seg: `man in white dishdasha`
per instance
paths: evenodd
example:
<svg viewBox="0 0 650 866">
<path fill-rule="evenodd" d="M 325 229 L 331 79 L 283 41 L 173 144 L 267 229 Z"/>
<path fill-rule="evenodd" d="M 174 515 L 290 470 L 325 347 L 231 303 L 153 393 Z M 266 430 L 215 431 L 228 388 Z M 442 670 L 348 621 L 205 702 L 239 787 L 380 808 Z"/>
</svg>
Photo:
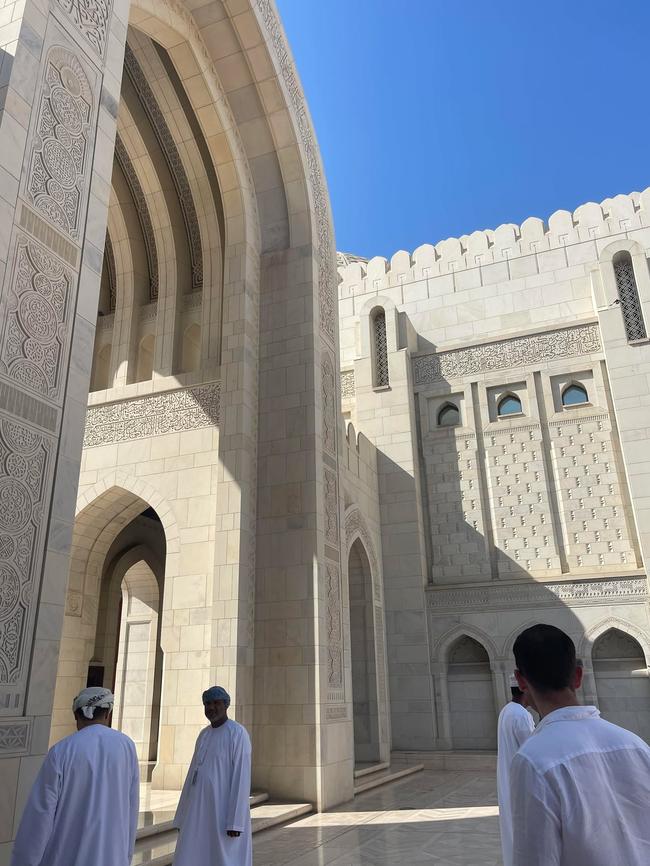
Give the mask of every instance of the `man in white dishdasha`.
<svg viewBox="0 0 650 866">
<path fill-rule="evenodd" d="M 513 759 L 510 777 L 513 829 L 513 866 L 648 866 L 650 862 L 650 822 L 647 815 L 650 798 L 650 748 L 640 737 L 601 718 L 596 706 L 580 706 L 576 694 L 581 684 L 583 669 L 577 662 L 574 644 L 570 637 L 554 626 L 541 624 L 527 629 L 515 640 L 514 651 L 519 686 L 527 695 L 542 719 Z"/>
<path fill-rule="evenodd" d="M 501 710 L 498 721 L 498 730 L 497 787 L 501 838 L 504 866 L 512 866 L 512 839 L 513 838 L 509 778 L 512 761 L 515 755 L 534 730 L 534 720 L 527 709 L 528 699 L 518 686 L 516 679 L 513 675 L 510 681 L 512 700 Z"/>
<path fill-rule="evenodd" d="M 204 692 L 202 696 L 205 714 L 211 725 L 199 734 L 192 760 L 178 806 L 174 823 L 180 830 L 173 866 L 196 866 L 201 863 L 217 866 L 252 866 L 252 846 L 250 809 L 251 749 L 249 735 L 243 726 L 228 718 L 227 711 L 230 704 L 230 697 L 223 687 L 215 686 Z"/>
<path fill-rule="evenodd" d="M 54 745 L 46 757 L 28 798 L 14 845 L 11 866 L 130 866 L 134 849 L 139 807 L 139 769 L 135 745 L 129 737 L 109 727 L 114 698 L 109 690 L 97 687 L 84 689 L 72 703 L 78 731 Z"/>
</svg>

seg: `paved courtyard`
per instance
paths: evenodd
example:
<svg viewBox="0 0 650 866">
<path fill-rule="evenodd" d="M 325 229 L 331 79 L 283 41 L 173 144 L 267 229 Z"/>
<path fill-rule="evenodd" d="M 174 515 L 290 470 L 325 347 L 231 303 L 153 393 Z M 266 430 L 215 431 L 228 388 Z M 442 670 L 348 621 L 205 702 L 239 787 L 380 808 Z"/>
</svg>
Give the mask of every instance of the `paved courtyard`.
<svg viewBox="0 0 650 866">
<path fill-rule="evenodd" d="M 310 816 L 283 828 L 262 833 L 254 837 L 254 866 L 394 866 L 501 866 L 496 784 L 494 772 L 443 772 L 425 771 L 410 778 L 359 796 L 352 802 L 327 813 Z"/>
</svg>

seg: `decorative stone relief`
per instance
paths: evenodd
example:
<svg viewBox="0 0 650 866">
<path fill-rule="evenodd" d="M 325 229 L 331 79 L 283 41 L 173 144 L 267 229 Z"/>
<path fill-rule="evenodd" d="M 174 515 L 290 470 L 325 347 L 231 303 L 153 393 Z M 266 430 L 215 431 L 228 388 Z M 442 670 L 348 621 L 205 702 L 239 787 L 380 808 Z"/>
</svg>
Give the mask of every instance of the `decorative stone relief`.
<svg viewBox="0 0 650 866">
<path fill-rule="evenodd" d="M 69 590 L 66 597 L 65 613 L 69 616 L 82 617 L 83 599 L 83 594 L 79 592 Z"/>
<path fill-rule="evenodd" d="M 598 324 L 588 324 L 564 329 L 485 344 L 468 348 L 419 356 L 412 360 L 415 385 L 457 380 L 465 376 L 482 374 L 488 371 L 512 368 L 569 357 L 587 355 L 602 351 Z"/>
<path fill-rule="evenodd" d="M 158 256 L 153 226 L 150 215 L 146 197 L 125 146 L 119 134 L 116 136 L 115 151 L 115 157 L 122 171 L 132 196 L 137 212 L 144 243 L 148 266 L 150 285 L 149 293 L 151 300 L 157 299 L 159 290 L 159 279 Z"/>
<path fill-rule="evenodd" d="M 103 57 L 108 31 L 108 23 L 112 5 L 111 0 L 57 0 L 58 5 L 68 14 L 84 37 L 98 54 Z"/>
<path fill-rule="evenodd" d="M 321 331 L 333 345 L 335 341 L 335 322 L 337 313 L 335 256 L 327 193 L 321 167 L 317 144 L 313 132 L 304 97 L 286 41 L 275 11 L 275 4 L 268 0 L 257 0 L 257 6 L 273 47 L 283 80 L 294 111 L 294 117 L 300 137 L 307 167 L 313 207 L 316 215 L 318 238 L 319 296 L 319 311 Z"/>
<path fill-rule="evenodd" d="M 32 726 L 31 719 L 22 719 L 18 720 L 7 720 L 0 725 L 0 757 L 6 757 L 28 753 L 31 736 L 31 732 Z"/>
<path fill-rule="evenodd" d="M 616 580 L 586 580 L 578 582 L 533 583 L 512 584 L 508 586 L 482 587 L 463 589 L 426 589 L 429 609 L 432 614 L 451 609 L 496 609 L 501 610 L 516 607 L 524 607 L 555 606 L 562 603 L 572 606 L 603 604 L 624 600 L 646 600 L 649 594 L 645 577 Z"/>
<path fill-rule="evenodd" d="M 182 431 L 214 426 L 219 423 L 220 399 L 220 382 L 209 385 L 151 395 L 130 400 L 90 407 L 87 412 L 83 447 L 89 447 Z"/>
<path fill-rule="evenodd" d="M 322 406 L 322 437 L 324 449 L 331 454 L 336 455 L 336 424 L 337 420 L 336 403 L 336 389 L 334 365 L 329 352 L 323 351 L 321 361 L 321 384 Z"/>
<path fill-rule="evenodd" d="M 94 102 L 90 82 L 80 62 L 74 54 L 58 46 L 50 49 L 45 65 L 45 73 L 33 136 L 32 153 L 28 175 L 26 193 L 34 207 L 59 229 L 79 242 L 83 233 L 84 197 L 87 171 L 91 160 L 93 132 L 91 128 Z"/>
<path fill-rule="evenodd" d="M 156 99 L 132 50 L 127 42 L 125 54 L 124 67 L 138 94 L 142 105 L 152 125 L 164 156 L 168 164 L 178 197 L 186 229 L 192 269 L 192 291 L 201 289 L 203 282 L 203 264 L 201 235 L 191 188 L 184 165 L 172 135 Z"/>
<path fill-rule="evenodd" d="M 43 508 L 54 448 L 54 441 L 5 416 L 0 416 L 0 687 L 6 686 L 10 689 L 0 688 L 0 715 L 15 714 L 21 694 L 11 686 L 17 687 L 30 651 L 28 635 L 33 610 L 32 597 L 35 591 L 36 566 L 40 559 L 44 526 Z"/>
<path fill-rule="evenodd" d="M 326 721 L 343 721 L 348 719 L 348 711 L 346 705 L 340 706 L 330 706 L 326 707 Z"/>
<path fill-rule="evenodd" d="M 377 677 L 378 717 L 379 729 L 379 743 L 388 743 L 388 692 L 386 670 L 384 613 L 381 605 L 374 606 Z"/>
<path fill-rule="evenodd" d="M 379 565 L 371 535 L 361 511 L 357 508 L 353 508 L 346 513 L 345 518 L 345 527 L 346 549 L 349 550 L 356 537 L 360 538 L 367 554 L 371 569 L 376 599 L 381 598 L 381 575 Z"/>
<path fill-rule="evenodd" d="M 11 275 L 6 288 L 7 298 L 2 317 L 0 343 L 0 372 L 15 383 L 53 401 L 59 402 L 62 395 L 62 382 L 69 343 L 70 313 L 73 296 L 74 277 L 71 271 L 65 267 L 41 245 L 19 235 L 14 255 Z"/>
<path fill-rule="evenodd" d="M 349 370 L 340 372 L 341 394 L 343 399 L 353 399 L 355 396 L 355 374 L 353 370 Z"/>
<path fill-rule="evenodd" d="M 329 561 L 326 565 L 327 634 L 328 640 L 328 685 L 330 689 L 343 689 L 343 645 L 341 599 L 340 571 L 338 566 Z"/>
<path fill-rule="evenodd" d="M 324 469 L 325 503 L 325 536 L 327 543 L 338 547 L 339 541 L 338 502 L 337 482 L 336 473 L 330 470 Z"/>
</svg>

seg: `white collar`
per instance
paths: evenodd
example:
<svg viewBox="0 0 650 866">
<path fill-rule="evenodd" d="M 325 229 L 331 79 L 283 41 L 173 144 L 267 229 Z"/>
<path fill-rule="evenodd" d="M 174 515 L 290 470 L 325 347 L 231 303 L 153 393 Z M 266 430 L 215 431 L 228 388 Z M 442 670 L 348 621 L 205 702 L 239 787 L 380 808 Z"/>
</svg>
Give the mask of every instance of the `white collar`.
<svg viewBox="0 0 650 866">
<path fill-rule="evenodd" d="M 541 720 L 536 729 L 538 731 L 544 727 L 555 722 L 564 721 L 578 721 L 587 719 L 600 718 L 600 711 L 594 706 L 572 706 L 560 708 L 550 713 Z"/>
</svg>

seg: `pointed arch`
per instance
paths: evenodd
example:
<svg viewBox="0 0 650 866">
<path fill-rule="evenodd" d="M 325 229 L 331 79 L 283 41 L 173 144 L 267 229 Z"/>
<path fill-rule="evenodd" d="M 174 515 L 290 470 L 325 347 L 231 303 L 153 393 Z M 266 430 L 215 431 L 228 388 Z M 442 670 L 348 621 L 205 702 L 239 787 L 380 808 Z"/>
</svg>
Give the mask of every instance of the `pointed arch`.
<svg viewBox="0 0 650 866">
<path fill-rule="evenodd" d="M 647 636 L 642 630 L 630 623 L 617 617 L 610 616 L 600 621 L 586 632 L 582 640 L 579 645 L 579 657 L 591 659 L 592 649 L 598 638 L 611 629 L 615 629 L 635 639 L 639 644 L 643 652 L 646 664 L 650 667 L 650 641 Z"/>
</svg>

